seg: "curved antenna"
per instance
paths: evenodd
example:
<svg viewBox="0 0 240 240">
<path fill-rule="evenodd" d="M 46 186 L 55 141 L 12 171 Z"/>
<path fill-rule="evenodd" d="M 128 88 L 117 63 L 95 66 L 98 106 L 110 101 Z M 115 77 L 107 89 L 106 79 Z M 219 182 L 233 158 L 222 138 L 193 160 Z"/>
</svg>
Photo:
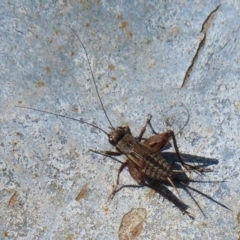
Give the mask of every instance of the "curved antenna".
<svg viewBox="0 0 240 240">
<path fill-rule="evenodd" d="M 96 91 L 101 104 L 102 109 L 111 127 L 111 129 L 115 129 L 112 124 L 107 114 L 102 101 L 97 87 L 93 72 L 91 67 L 89 58 L 85 47 L 79 36 L 77 34 L 69 25 L 65 24 L 63 24 L 71 30 L 80 42 L 84 50 L 87 60 L 90 70 L 91 76 L 92 76 L 92 80 L 93 80 Z"/>
<path fill-rule="evenodd" d="M 187 111 L 188 117 L 186 122 L 176 134 L 177 136 L 177 134 L 182 132 L 183 130 L 188 124 L 190 120 L 190 114 L 188 109 L 181 101 L 181 104 L 185 109 Z"/>
<path fill-rule="evenodd" d="M 190 120 L 190 114 L 188 109 L 181 101 L 180 104 L 184 107 L 187 112 L 188 116 L 187 114 L 187 121 L 185 123 L 180 129 L 177 133 L 174 134 L 177 135 L 183 131 L 183 130 L 188 124 Z M 171 128 L 171 122 L 170 124 L 168 119 L 169 119 L 168 117 L 166 122 L 165 120 L 165 122 L 168 127 L 168 124 Z M 175 107 L 177 104 L 174 104 Z"/>
<path fill-rule="evenodd" d="M 105 131 L 96 125 L 86 122 L 80 119 L 77 119 L 63 115 L 59 114 L 52 113 L 47 111 L 36 109 L 29 107 L 19 106 L 15 106 L 15 107 L 28 109 L 40 112 L 45 113 L 52 115 L 61 117 L 69 119 L 83 123 L 98 129 L 99 130 L 103 132 L 108 136 L 110 135 Z"/>
</svg>

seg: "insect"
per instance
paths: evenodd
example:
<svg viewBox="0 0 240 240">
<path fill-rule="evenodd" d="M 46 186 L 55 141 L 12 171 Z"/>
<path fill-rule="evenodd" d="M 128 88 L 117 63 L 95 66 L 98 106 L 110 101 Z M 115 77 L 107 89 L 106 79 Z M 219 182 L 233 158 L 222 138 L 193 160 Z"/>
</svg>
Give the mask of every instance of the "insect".
<svg viewBox="0 0 240 240">
<path fill-rule="evenodd" d="M 77 34 L 73 29 L 66 25 L 75 35 L 77 37 L 83 48 L 85 53 L 94 86 L 103 111 L 110 126 L 111 131 L 109 133 L 98 126 L 79 119 L 77 119 L 63 115 L 53 113 L 28 107 L 18 106 L 17 107 L 35 110 L 40 112 L 54 115 L 80 122 L 81 123 L 89 125 L 99 130 L 107 135 L 109 143 L 116 148 L 116 151 L 92 151 L 95 152 L 100 153 L 106 156 L 114 156 L 125 155 L 127 159 L 120 167 L 118 171 L 116 184 L 119 185 L 119 178 L 121 173 L 124 168 L 128 167 L 129 172 L 133 179 L 140 185 L 154 188 L 151 182 L 156 181 L 161 184 L 168 183 L 176 190 L 179 196 L 176 184 L 181 182 L 176 178 L 180 172 L 196 171 L 201 173 L 209 171 L 209 169 L 199 166 L 194 166 L 186 163 L 179 152 L 174 132 L 170 130 L 168 131 L 151 137 L 142 142 L 147 125 L 150 124 L 151 116 L 148 115 L 145 125 L 141 130 L 138 137 L 133 136 L 130 129 L 127 125 L 120 126 L 115 128 L 112 124 L 108 116 L 99 93 L 86 49 L 83 43 Z M 178 170 L 172 167 L 170 163 L 159 154 L 168 143 L 172 139 L 177 156 L 184 169 Z M 190 217 L 192 217 L 184 208 L 177 205 L 179 209 Z M 119 190 L 114 189 L 112 196 Z M 222 206 L 227 207 L 221 204 Z"/>
</svg>

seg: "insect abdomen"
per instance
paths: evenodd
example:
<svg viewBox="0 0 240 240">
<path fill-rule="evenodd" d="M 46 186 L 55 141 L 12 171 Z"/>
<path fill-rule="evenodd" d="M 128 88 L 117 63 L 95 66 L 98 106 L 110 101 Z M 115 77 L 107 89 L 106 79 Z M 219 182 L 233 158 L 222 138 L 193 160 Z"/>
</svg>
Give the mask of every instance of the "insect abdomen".
<svg viewBox="0 0 240 240">
<path fill-rule="evenodd" d="M 145 154 L 147 155 L 143 157 L 146 159 L 144 166 L 142 170 L 145 174 L 147 176 L 153 179 L 158 180 L 164 181 L 165 179 L 166 181 L 169 176 L 171 178 L 173 174 L 172 169 L 172 168 L 166 161 L 166 160 L 159 155 L 155 155 L 155 153 L 153 157 L 151 154 Z"/>
</svg>

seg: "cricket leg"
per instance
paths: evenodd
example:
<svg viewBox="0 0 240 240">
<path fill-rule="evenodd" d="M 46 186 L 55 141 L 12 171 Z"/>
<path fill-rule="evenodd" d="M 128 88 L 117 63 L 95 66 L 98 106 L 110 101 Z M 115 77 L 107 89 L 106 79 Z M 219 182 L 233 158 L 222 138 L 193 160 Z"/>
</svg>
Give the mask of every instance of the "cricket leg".
<svg viewBox="0 0 240 240">
<path fill-rule="evenodd" d="M 122 171 L 128 164 L 128 160 L 125 160 L 127 161 L 123 163 L 120 167 L 118 171 L 117 180 L 117 185 L 119 185 L 119 181 L 120 175 Z"/>
<path fill-rule="evenodd" d="M 120 190 L 116 188 L 118 188 L 120 175 L 123 169 L 128 165 L 129 161 L 127 159 L 120 167 L 118 171 L 117 179 L 116 184 L 116 185 L 109 197 L 109 199 L 112 199 L 116 193 L 117 192 Z M 119 156 L 123 154 L 121 152 L 107 151 L 99 151 L 91 150 L 92 152 L 97 153 L 108 157 L 115 156 Z"/>
<path fill-rule="evenodd" d="M 179 159 L 179 160 L 184 168 L 188 170 L 197 171 L 201 173 L 206 172 L 212 171 L 211 169 L 200 167 L 202 166 L 194 166 L 190 164 L 187 164 L 184 160 L 182 156 L 181 156 L 179 151 L 178 148 L 174 132 L 170 130 L 168 132 L 170 133 L 173 140 L 173 144 L 177 155 Z"/>
<path fill-rule="evenodd" d="M 119 181 L 120 175 L 123 169 L 128 165 L 128 161 L 125 161 L 120 167 L 118 171 L 117 180 L 117 182 L 116 186 L 109 197 L 109 199 L 112 199 L 117 191 L 118 191 L 117 188 L 119 184 Z M 107 151 L 97 151 L 90 149 L 90 151 L 109 157 L 114 156 L 119 156 L 123 154 L 121 152 Z"/>
<path fill-rule="evenodd" d="M 180 195 L 177 189 L 174 184 L 170 178 L 167 178 L 167 179 L 177 192 L 179 196 L 179 199 L 173 195 L 171 191 L 169 190 L 163 185 L 158 181 L 155 181 L 151 183 L 146 182 L 145 180 L 145 176 L 137 167 L 133 162 L 129 161 L 128 167 L 130 173 L 133 178 L 138 184 L 142 186 L 146 186 L 152 189 L 156 192 L 157 192 L 170 201 L 184 214 L 187 214 L 191 219 L 195 219 L 194 218 L 186 209 L 188 206 L 181 200 Z M 161 191 L 159 188 L 159 185 L 165 188 L 165 191 Z"/>
<path fill-rule="evenodd" d="M 128 162 L 128 166 L 129 172 L 132 177 L 138 184 L 142 186 L 145 185 L 145 176 L 141 171 L 136 165 L 135 163 L 130 160 Z"/>
<path fill-rule="evenodd" d="M 156 135 L 149 138 L 145 140 L 143 144 L 148 146 L 152 148 L 156 153 L 161 151 L 169 142 L 172 136 L 168 131 L 167 132 L 159 134 Z"/>
<path fill-rule="evenodd" d="M 126 160 L 120 167 L 118 171 L 117 180 L 116 185 L 109 197 L 109 199 L 113 199 L 113 198 L 116 193 L 116 192 L 120 191 L 116 188 L 118 188 L 120 175 L 122 171 L 128 164 L 128 160 Z"/>
<path fill-rule="evenodd" d="M 150 114 L 148 114 L 147 119 L 143 128 L 142 128 L 140 133 L 138 137 L 138 141 L 141 142 L 142 138 L 143 135 L 146 130 L 147 125 L 149 124 L 152 117 Z"/>
<path fill-rule="evenodd" d="M 109 151 L 98 151 L 90 149 L 91 153 L 92 152 L 106 156 L 119 156 L 123 154 L 121 152 Z"/>
<path fill-rule="evenodd" d="M 152 148 L 154 152 L 160 152 L 168 143 L 171 138 L 171 134 L 169 134 L 169 132 L 159 134 L 155 133 L 156 135 L 149 138 L 144 141 L 144 145 L 146 145 Z M 145 124 L 143 128 L 142 128 L 138 138 L 138 141 L 141 142 L 142 138 L 143 135 L 146 130 L 147 125 L 150 125 L 151 128 L 151 122 L 150 122 L 152 117 L 149 113 Z"/>
<path fill-rule="evenodd" d="M 108 151 L 99 151 L 90 149 L 89 151 L 94 152 L 92 153 L 96 153 L 102 155 L 106 157 L 112 158 L 114 160 L 120 163 L 121 164 L 123 164 L 123 162 L 113 156 L 119 156 L 123 153 L 118 152 Z"/>
<path fill-rule="evenodd" d="M 130 162 L 128 168 L 129 166 L 129 171 L 131 175 L 138 183 L 140 185 L 146 186 L 150 188 L 156 192 L 160 194 L 174 204 L 183 214 L 187 214 L 191 219 L 194 219 L 194 217 L 186 210 L 188 207 L 182 200 L 181 198 L 178 190 L 174 184 L 174 182 L 169 178 L 167 178 L 168 181 L 173 187 L 176 191 L 179 197 L 180 198 L 175 197 L 175 196 L 165 185 L 158 181 L 154 181 L 150 183 L 145 181 L 145 177 L 144 176 L 136 166 L 134 166 L 135 164 L 131 162 Z"/>
<path fill-rule="evenodd" d="M 117 181 L 117 185 L 114 189 L 110 196 L 110 199 L 112 199 L 115 195 L 118 192 L 123 188 L 117 188 L 117 187 L 119 183 L 119 177 L 122 170 L 127 166 L 128 166 L 129 172 L 132 177 L 138 184 L 142 186 L 145 185 L 144 176 L 134 163 L 128 159 L 127 159 L 125 163 L 122 164 L 120 168 L 119 168 Z"/>
<path fill-rule="evenodd" d="M 178 190 L 175 186 L 171 179 L 168 177 L 167 178 L 167 179 L 172 186 L 175 190 L 177 193 L 180 200 L 182 201 L 181 196 L 180 198 L 180 194 Z"/>
<path fill-rule="evenodd" d="M 160 152 L 169 142 L 172 137 L 173 141 L 173 144 L 177 155 L 183 167 L 188 171 L 197 171 L 201 173 L 206 172 L 213 171 L 210 169 L 199 166 L 194 166 L 186 163 L 183 158 L 180 154 L 177 144 L 174 132 L 171 130 L 168 131 L 151 137 L 145 140 L 143 144 L 148 146 L 152 148 L 155 153 Z"/>
</svg>

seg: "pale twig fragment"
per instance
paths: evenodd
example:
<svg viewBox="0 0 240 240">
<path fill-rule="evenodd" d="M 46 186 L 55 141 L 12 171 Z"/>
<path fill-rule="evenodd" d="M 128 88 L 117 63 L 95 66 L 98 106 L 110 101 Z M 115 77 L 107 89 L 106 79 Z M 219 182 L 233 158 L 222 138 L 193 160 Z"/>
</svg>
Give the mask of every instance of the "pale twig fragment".
<svg viewBox="0 0 240 240">
<path fill-rule="evenodd" d="M 88 187 L 88 183 L 86 183 L 86 185 L 85 183 L 79 193 L 75 199 L 76 201 L 80 201 L 85 198 L 86 198 L 87 194 Z"/>
<path fill-rule="evenodd" d="M 14 193 L 11 197 L 8 202 L 8 206 L 13 207 L 14 207 L 17 201 L 17 192 L 14 192 Z"/>
<path fill-rule="evenodd" d="M 141 233 L 143 229 L 143 223 L 146 218 L 147 214 L 146 209 L 142 208 L 136 208 L 138 209 L 133 209 L 129 212 L 124 215 L 119 229 L 119 235 L 118 235 L 120 240 L 134 240 L 138 238 L 138 237 Z"/>
</svg>

